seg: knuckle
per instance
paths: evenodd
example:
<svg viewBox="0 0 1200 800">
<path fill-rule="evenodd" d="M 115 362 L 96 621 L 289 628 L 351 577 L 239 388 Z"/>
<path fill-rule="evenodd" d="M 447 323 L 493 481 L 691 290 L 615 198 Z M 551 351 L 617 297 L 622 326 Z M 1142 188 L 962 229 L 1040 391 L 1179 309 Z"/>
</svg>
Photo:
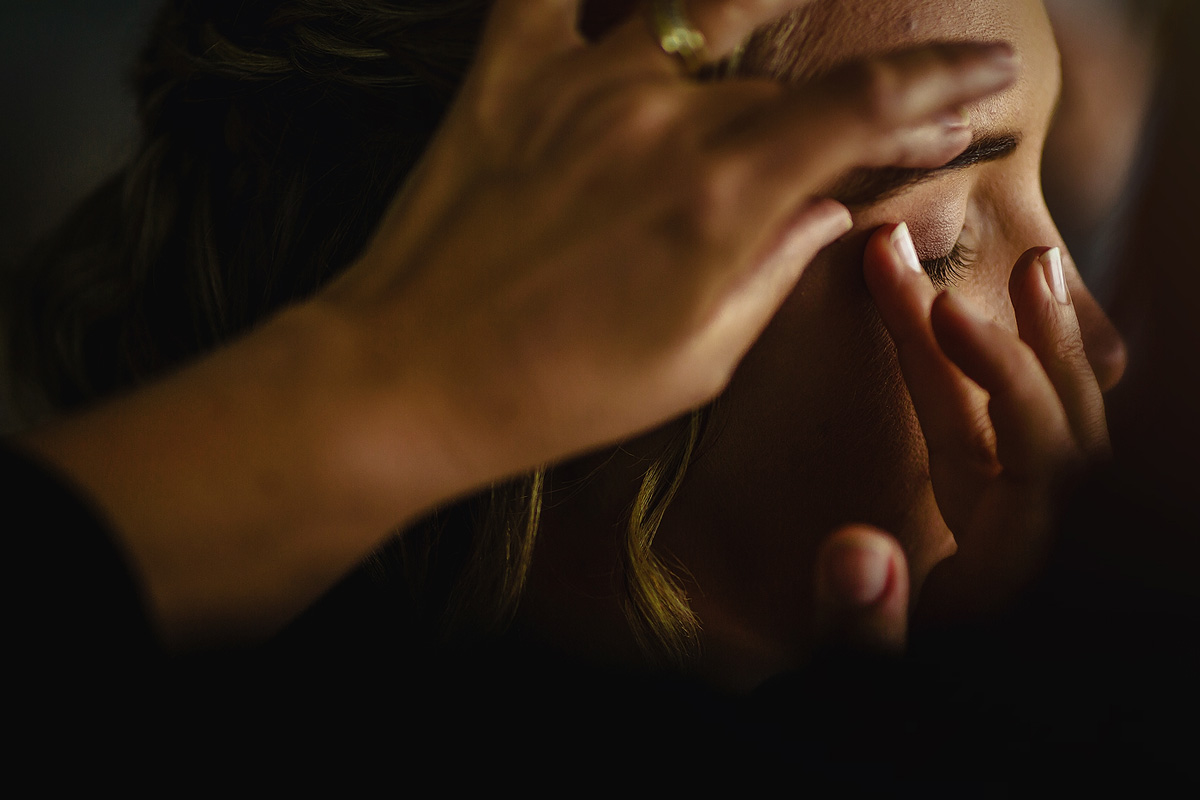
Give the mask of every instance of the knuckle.
<svg viewBox="0 0 1200 800">
<path fill-rule="evenodd" d="M 959 454 L 964 464 L 981 472 L 995 471 L 998 467 L 996 451 L 997 445 L 997 437 L 989 415 L 986 409 L 981 409 L 964 440 L 960 444 L 960 450 Z"/>
<path fill-rule="evenodd" d="M 660 232 L 677 250 L 701 255 L 706 261 L 723 252 L 739 232 L 737 209 L 746 171 L 736 158 L 720 158 L 706 157 L 702 162 L 692 159 L 677 162 L 678 166 L 668 170 L 663 180 L 664 204 L 665 208 L 660 220 Z"/>
<path fill-rule="evenodd" d="M 1000 466 L 997 454 L 998 440 L 991 418 L 989 403 L 973 411 L 963 427 L 956 429 L 952 435 L 941 436 L 927 439 L 931 469 L 951 470 L 970 474 L 993 475 L 999 471 Z"/>
<path fill-rule="evenodd" d="M 1052 350 L 1053 356 L 1058 362 L 1070 365 L 1087 364 L 1086 352 L 1081 337 L 1077 334 L 1066 333 L 1056 338 Z"/>
<path fill-rule="evenodd" d="M 1033 408 L 1042 399 L 1038 392 L 1039 381 L 1035 380 L 1037 375 L 1045 376 L 1045 370 L 1038 356 L 1026 342 L 1018 340 L 995 359 L 992 369 L 991 385 L 985 387 L 992 396 L 993 403 L 999 403 L 1008 406 Z"/>
<path fill-rule="evenodd" d="M 612 118 L 612 128 L 624 139 L 640 142 L 653 142 L 659 140 L 674 128 L 680 111 L 680 105 L 676 94 L 655 86 L 647 86 L 628 91 L 621 100 L 621 108 Z"/>
<path fill-rule="evenodd" d="M 590 90 L 582 90 L 567 98 L 557 113 L 573 141 L 587 141 L 587 149 L 602 152 L 613 158 L 625 161 L 644 152 L 664 137 L 672 122 L 672 110 L 670 100 L 663 92 L 642 86 L 632 87 L 622 84 Z"/>
</svg>

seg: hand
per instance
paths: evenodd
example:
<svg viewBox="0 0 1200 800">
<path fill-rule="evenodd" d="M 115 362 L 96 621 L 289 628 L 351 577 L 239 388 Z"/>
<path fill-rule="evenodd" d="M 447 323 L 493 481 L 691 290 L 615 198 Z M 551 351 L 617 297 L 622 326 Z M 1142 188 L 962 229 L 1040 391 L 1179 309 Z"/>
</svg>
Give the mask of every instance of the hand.
<svg viewBox="0 0 1200 800">
<path fill-rule="evenodd" d="M 955 536 L 958 552 L 933 570 L 922 591 L 920 612 L 939 621 L 998 610 L 1006 605 L 1040 571 L 1052 540 L 1057 501 L 1064 487 L 1086 462 L 1109 454 L 1102 392 L 1087 357 L 1058 249 L 1038 248 L 1027 251 L 1015 265 L 1009 287 L 1020 335 L 976 316 L 963 298 L 952 290 L 938 294 L 916 261 L 904 227 L 883 228 L 869 241 L 865 262 L 866 280 L 893 341 L 927 443 L 932 484 L 942 516 Z"/>
<path fill-rule="evenodd" d="M 1011 54 L 1003 47 L 952 46 L 921 49 L 845 70 L 813 85 L 789 88 L 756 78 L 703 85 L 685 77 L 676 59 L 663 53 L 639 15 L 590 45 L 573 29 L 578 2 L 497 2 L 474 68 L 431 148 L 391 210 L 362 259 L 321 300 L 357 332 L 363 379 L 386 404 L 359 417 L 370 425 L 397 412 L 387 398 L 403 397 L 405 413 L 422 415 L 442 435 L 430 455 L 470 486 L 641 432 L 704 402 L 723 389 L 734 368 L 818 250 L 846 231 L 849 216 L 835 203 L 816 199 L 831 180 L 855 165 L 939 165 L 967 144 L 969 130 L 938 122 L 938 115 L 1008 84 L 1014 75 Z M 720 56 L 758 24 L 802 3 L 693 1 L 688 10 Z"/>
<path fill-rule="evenodd" d="M 941 46 L 900 53 L 794 89 L 757 79 L 703 85 L 689 79 L 636 17 L 592 45 L 574 30 L 579 3 L 565 0 L 496 0 L 474 65 L 443 125 L 357 263 L 314 298 L 288 309 L 241 340 L 153 385 L 22 439 L 23 445 L 70 476 L 110 519 L 141 578 L 164 636 L 177 642 L 263 635 L 295 615 L 402 523 L 485 484 L 653 426 L 716 395 L 815 252 L 848 229 L 848 214 L 837 203 L 815 199 L 832 179 L 855 165 L 933 166 L 965 147 L 970 131 L 941 121 L 945 112 L 1007 86 L 1016 70 L 1006 47 Z M 692 0 L 687 9 L 720 57 L 763 21 L 800 5 L 802 0 Z"/>
</svg>

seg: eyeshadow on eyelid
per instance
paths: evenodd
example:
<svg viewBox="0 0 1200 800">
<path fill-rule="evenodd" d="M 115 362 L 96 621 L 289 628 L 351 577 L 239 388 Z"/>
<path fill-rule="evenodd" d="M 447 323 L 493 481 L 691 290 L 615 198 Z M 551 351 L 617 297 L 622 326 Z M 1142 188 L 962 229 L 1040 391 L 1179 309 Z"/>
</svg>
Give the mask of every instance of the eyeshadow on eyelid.
<svg viewBox="0 0 1200 800">
<path fill-rule="evenodd" d="M 963 224 L 962 217 L 950 218 L 943 216 L 919 218 L 907 220 L 917 250 L 918 256 L 922 260 L 944 256 L 953 248 L 961 233 Z"/>
<path fill-rule="evenodd" d="M 909 227 L 919 259 L 925 260 L 945 257 L 959 240 L 968 216 L 968 208 L 971 204 L 971 181 L 961 173 L 949 173 L 917 187 L 904 196 L 882 203 L 875 217 L 880 223 L 905 221 Z"/>
</svg>

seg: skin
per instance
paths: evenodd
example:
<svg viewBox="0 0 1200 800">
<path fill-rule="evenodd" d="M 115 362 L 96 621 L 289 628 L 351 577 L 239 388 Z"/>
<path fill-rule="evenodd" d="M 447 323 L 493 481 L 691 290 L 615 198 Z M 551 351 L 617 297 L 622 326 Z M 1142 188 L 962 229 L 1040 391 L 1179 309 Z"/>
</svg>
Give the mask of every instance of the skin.
<svg viewBox="0 0 1200 800">
<path fill-rule="evenodd" d="M 721 392 L 754 339 L 771 323 L 721 400 L 715 430 L 664 527 L 661 544 L 682 562 L 707 635 L 702 673 L 715 683 L 740 689 L 805 658 L 820 627 L 894 645 L 903 641 L 909 565 L 916 585 L 952 545 L 939 506 L 969 557 L 944 594 L 961 606 L 961 587 L 995 576 L 996 542 L 1039 543 L 1040 525 L 990 512 L 1044 504 L 1053 476 L 1078 450 L 1077 431 L 1095 427 L 1098 389 L 1080 345 L 1074 363 L 1057 357 L 1083 331 L 1104 330 L 1082 290 L 1074 289 L 1079 325 L 1051 326 L 1046 285 L 1027 282 L 1039 253 L 1029 250 L 1014 270 L 996 266 L 973 292 L 1002 324 L 975 321 L 899 264 L 887 232 L 867 244 L 867 292 L 858 267 L 866 235 L 904 203 L 932 209 L 911 193 L 858 213 L 858 229 L 805 270 L 813 255 L 849 228 L 845 208 L 819 197 L 839 175 L 860 167 L 936 167 L 962 151 L 970 134 L 952 110 L 1010 85 L 1016 64 L 1008 47 L 944 46 L 899 52 L 795 88 L 756 78 L 708 87 L 689 80 L 634 18 L 592 45 L 575 34 L 571 3 L 498 1 L 474 69 L 436 139 L 357 264 L 319 295 L 269 320 L 243 339 L 161 381 L 15 441 L 71 478 L 106 517 L 138 576 L 163 640 L 177 646 L 267 635 L 311 602 L 398 526 L 495 480 L 653 428 Z M 599 478 L 552 497 L 521 627 L 524 633 L 601 660 L 640 663 L 612 590 L 612 522 L 621 518 L 644 455 L 672 432 L 667 428 L 557 471 L 560 488 L 604 463 Z M 960 203 L 988 211 L 970 228 L 993 237 L 972 246 L 1011 260 L 1020 239 L 1054 240 L 1036 189 L 1036 152 L 944 180 L 974 179 Z M 949 422 L 992 420 L 1000 447 L 973 473 L 951 458 L 925 461 L 917 417 L 928 434 Z M 796 2 L 696 0 L 691 9 L 717 53 Z M 1049 114 L 1046 98 L 1001 97 L 971 110 L 979 127 L 1008 112 L 1036 151 Z M 899 539 L 865 527 L 843 531 L 815 558 L 824 532 L 849 519 L 874 521 Z M 910 405 L 887 335 L 897 341 L 916 408 Z M 952 423 L 941 439 L 978 441 L 980 432 Z M 1105 339 L 1085 336 L 1093 363 L 1105 365 Z M 1018 313 L 1000 314 L 1010 271 Z M 952 360 L 973 384 L 958 384 L 942 371 Z M 974 383 L 1002 400 L 981 411 Z M 1011 38 L 1022 49 L 1041 52 L 1018 25 Z M 1033 13 L 1027 30 L 1045 34 L 1044 19 Z M 912 216 L 921 248 L 931 234 Z M 822 609 L 809 601 L 814 578 Z M 930 181 L 919 192 L 946 194 Z"/>
<path fill-rule="evenodd" d="M 859 270 L 865 238 L 879 222 L 910 215 L 921 247 L 958 220 L 922 220 L 911 211 L 952 193 L 934 182 L 858 215 L 858 228 L 804 272 L 813 254 L 848 230 L 845 209 L 819 197 L 840 174 L 860 167 L 935 167 L 960 153 L 970 135 L 952 111 L 1011 84 L 1015 65 L 1009 50 L 964 45 L 899 52 L 791 89 L 755 79 L 708 87 L 689 80 L 634 18 L 592 45 L 576 35 L 572 3 L 498 0 L 475 67 L 435 141 L 358 262 L 328 289 L 173 376 L 15 441 L 71 478 L 107 518 L 141 583 L 163 640 L 178 647 L 270 634 L 406 521 L 498 479 L 651 429 L 723 390 L 750 345 L 772 321 L 722 399 L 711 439 L 662 530 L 662 546 L 681 561 L 707 636 L 701 672 L 714 683 L 740 689 L 805 658 L 816 635 L 901 644 L 910 565 L 914 587 L 952 546 L 943 513 L 961 547 L 958 572 L 936 582 L 955 605 L 1009 561 L 1005 543 L 1036 552 L 1045 526 L 995 512 L 1044 507 L 1056 473 L 1089 447 L 1086 430 L 1104 430 L 1090 358 L 1102 375 L 1119 373 L 1119 350 L 1075 281 L 1070 314 L 1051 301 L 1033 249 L 1007 269 L 1024 242 L 1055 240 L 1036 189 L 1036 157 L 1051 105 L 1030 80 L 972 111 L 978 127 L 998 122 L 1029 127 L 1021 156 L 940 180 L 968 183 L 958 202 L 970 210 L 984 277 L 965 281 L 995 323 L 975 318 L 899 263 L 887 225 L 866 244 L 866 289 Z M 602 660 L 640 663 L 612 594 L 612 522 L 622 517 L 635 475 L 669 428 L 559 470 L 546 524 L 521 625 L 524 633 Z M 720 55 L 756 26 L 801 2 L 694 0 L 689 9 Z M 1006 18 L 1030 76 L 1053 66 L 1043 18 L 1032 5 Z M 918 421 L 933 442 L 998 440 L 987 458 L 956 464 L 972 448 L 934 447 L 926 462 Z M 816 554 L 825 532 L 850 518 L 875 522 L 898 537 L 862 527 L 842 530 Z M 990 597 L 1012 590 L 1035 565 L 1021 561 Z M 911 40 L 926 22 L 917 18 L 887 49 Z M 603 463 L 598 480 L 570 484 Z"/>
<path fill-rule="evenodd" d="M 496 0 L 476 60 L 438 133 L 358 260 L 322 292 L 256 327 L 247 336 L 160 381 L 18 438 L 15 443 L 68 476 L 105 516 L 141 582 L 149 611 L 164 641 L 178 648 L 268 635 L 299 612 L 396 530 L 434 508 L 513 475 L 651 430 L 717 395 L 816 253 L 851 226 L 846 208 L 821 196 L 822 188 L 851 167 L 938 166 L 963 149 L 969 133 L 944 121 L 946 112 L 1010 84 L 1015 66 L 1008 48 L 959 45 L 896 53 L 856 72 L 793 89 L 762 79 L 707 86 L 692 80 L 634 16 L 594 43 L 577 33 L 578 2 Z M 719 57 L 763 22 L 807 3 L 802 0 L 695 0 L 689 8 Z"/>
<path fill-rule="evenodd" d="M 1038 463 L 1068 464 L 1080 451 L 1103 451 L 1103 410 L 1098 391 L 1114 384 L 1125 366 L 1122 344 L 1066 257 L 1071 322 L 1034 325 L 1047 285 L 1022 283 L 1046 248 L 1063 244 L 1042 198 L 1039 175 L 1041 152 L 1060 86 L 1058 52 L 1041 2 L 818 2 L 813 27 L 840 33 L 799 43 L 816 74 L 850 60 L 933 40 L 1008 41 L 1021 62 L 1014 86 L 968 108 L 974 132 L 1019 135 L 1019 148 L 1006 158 L 944 175 L 854 212 L 855 230 L 817 257 L 739 367 L 715 412 L 714 430 L 667 515 L 655 546 L 674 560 L 703 626 L 704 651 L 698 672 L 713 683 L 740 691 L 809 658 L 819 623 L 813 599 L 818 551 L 829 532 L 848 522 L 865 522 L 894 534 L 899 553 L 879 544 L 892 563 L 906 564 L 914 593 L 963 540 L 973 542 L 965 570 L 937 583 L 929 613 L 944 616 L 946 606 L 979 607 L 1012 591 L 1026 573 L 1008 575 L 1005 587 L 979 578 L 1000 561 L 1004 531 L 979 532 L 1017 496 L 1048 508 L 1054 483 Z M 632 663 L 637 658 L 619 616 L 611 574 L 613 531 L 596 521 L 619 519 L 642 457 L 654 452 L 661 439 L 651 436 L 631 444 L 614 458 L 585 462 L 561 473 L 563 486 L 605 464 L 601 475 L 549 510 L 522 622 L 526 634 L 593 657 Z M 868 238 L 881 226 L 907 219 L 921 259 L 944 255 L 958 239 L 977 255 L 954 285 L 958 298 L 939 314 L 951 339 L 970 339 L 959 301 L 987 326 L 980 342 L 1008 336 L 1007 351 L 1038 381 L 1037 398 L 1057 397 L 1042 420 L 1046 451 L 1017 459 L 1013 442 L 1037 442 L 1037 426 L 1014 426 L 1008 416 L 992 426 L 984 387 L 1001 393 L 1009 385 L 984 368 L 984 345 L 949 348 L 972 381 L 944 368 L 946 360 L 932 345 L 900 364 L 889 333 L 920 323 L 930 343 L 934 287 L 915 288 L 911 308 L 875 307 L 860 268 Z M 931 459 L 920 425 L 936 430 L 941 419 L 965 421 L 952 432 L 964 442 L 954 455 Z M 1049 513 L 1013 522 L 1022 542 L 1038 541 Z M 888 256 L 868 250 L 867 283 L 880 290 Z M 1053 351 L 1060 340 L 1077 355 L 1064 366 Z M 1002 430 L 1011 435 L 1007 454 L 990 446 Z M 987 457 L 962 459 L 983 441 Z M 817 583 L 826 598 L 831 582 Z"/>
</svg>

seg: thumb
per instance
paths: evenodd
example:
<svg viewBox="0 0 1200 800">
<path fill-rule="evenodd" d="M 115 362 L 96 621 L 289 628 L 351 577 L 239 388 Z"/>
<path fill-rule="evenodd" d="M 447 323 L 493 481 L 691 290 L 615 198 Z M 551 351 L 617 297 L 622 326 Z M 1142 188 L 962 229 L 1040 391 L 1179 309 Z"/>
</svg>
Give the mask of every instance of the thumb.
<svg viewBox="0 0 1200 800">
<path fill-rule="evenodd" d="M 816 616 L 818 649 L 845 649 L 866 652 L 900 652 L 905 646 L 908 628 L 909 578 L 906 559 L 901 548 L 894 538 L 879 529 L 864 525 L 848 525 L 834 532 L 822 545 L 818 553 L 816 567 Z"/>
</svg>

